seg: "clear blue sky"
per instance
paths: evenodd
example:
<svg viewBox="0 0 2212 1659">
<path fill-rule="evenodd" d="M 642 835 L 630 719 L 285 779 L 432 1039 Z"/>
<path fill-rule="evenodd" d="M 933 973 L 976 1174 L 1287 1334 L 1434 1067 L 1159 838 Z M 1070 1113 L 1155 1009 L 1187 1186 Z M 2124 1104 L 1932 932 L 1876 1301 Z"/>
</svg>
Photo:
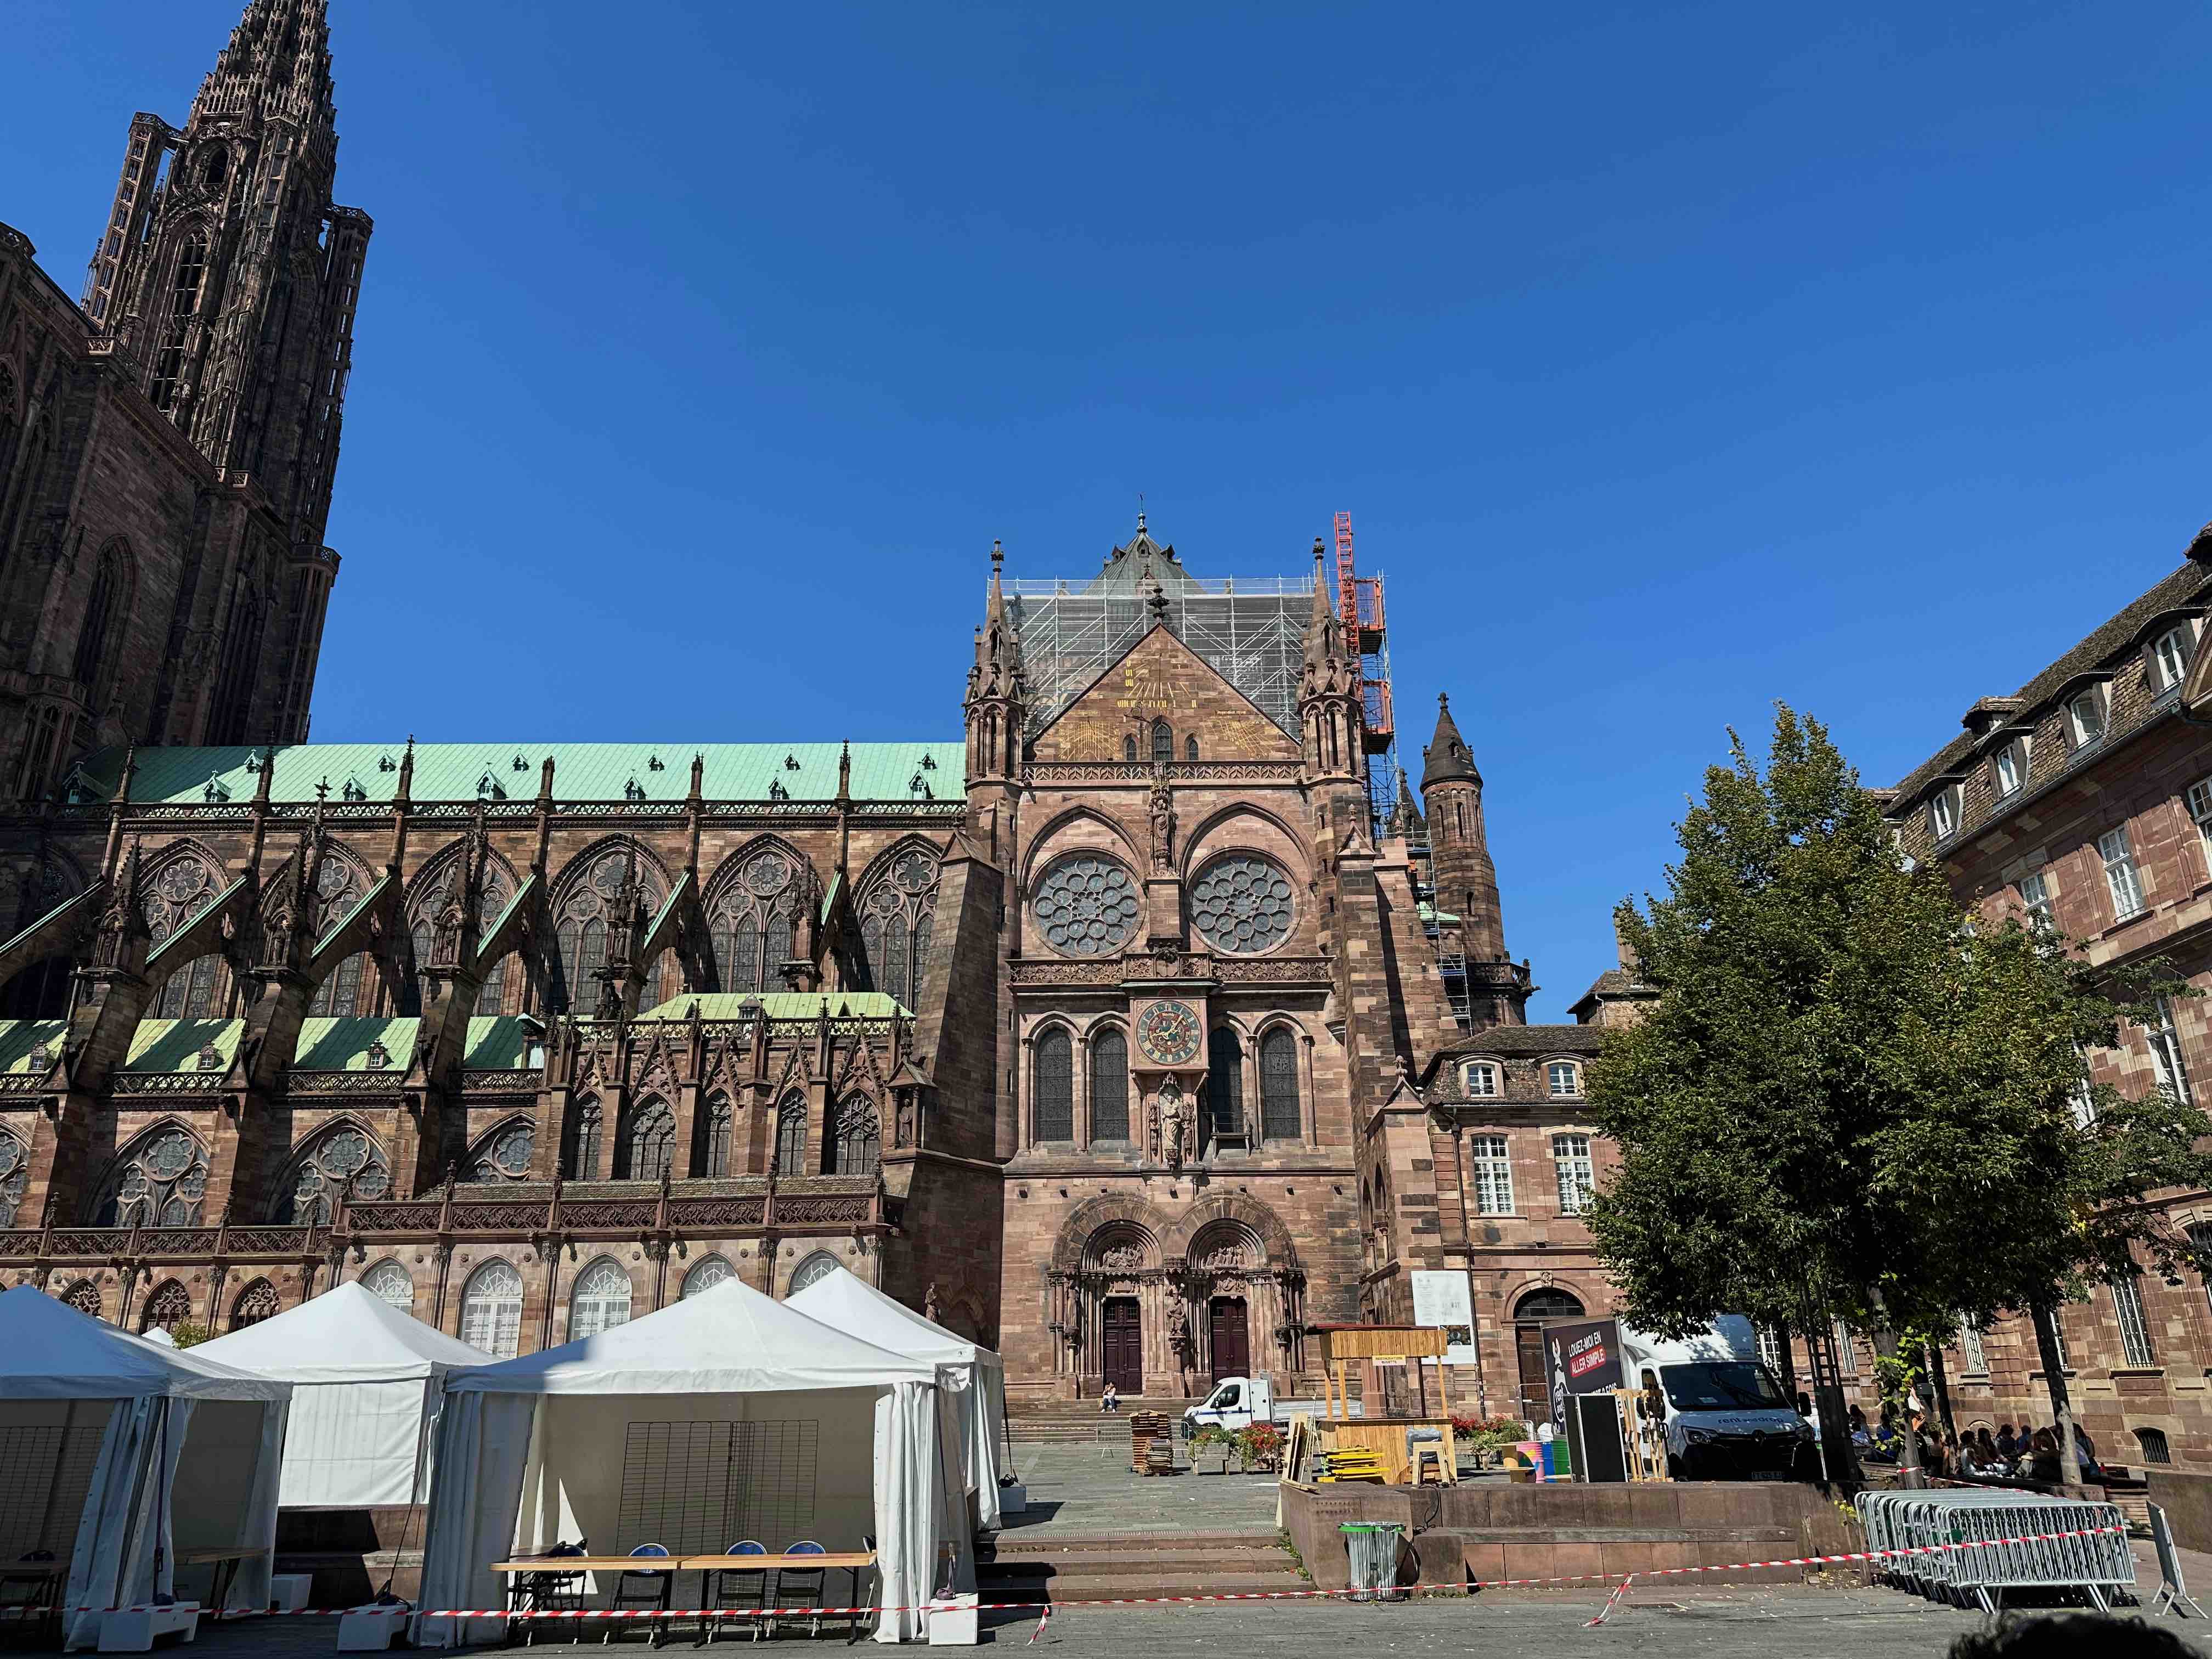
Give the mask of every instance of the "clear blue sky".
<svg viewBox="0 0 2212 1659">
<path fill-rule="evenodd" d="M 1297 573 L 1336 508 L 1353 513 L 1363 568 L 1388 574 L 1398 693 L 1418 744 L 1443 689 L 1482 765 L 1510 949 L 1534 958 L 1553 1019 L 1611 959 L 1610 904 L 1657 881 L 1682 801 L 1735 724 L 1762 735 L 1777 696 L 1826 717 L 1871 782 L 1888 783 L 1949 734 L 1972 697 L 2008 690 L 2172 566 L 2212 506 L 2208 483 L 2205 100 L 2212 15 L 2196 6 L 1619 7 L 989 6 L 333 0 L 343 199 L 375 216 L 331 540 L 344 555 L 314 706 L 319 738 L 793 739 L 951 736 L 992 537 L 1019 574 L 1086 574 L 1147 501 L 1152 527 L 1204 575 Z M 0 209 L 73 293 L 110 198 L 132 110 L 181 118 L 242 0 L 13 0 L 0 82 Z"/>
</svg>

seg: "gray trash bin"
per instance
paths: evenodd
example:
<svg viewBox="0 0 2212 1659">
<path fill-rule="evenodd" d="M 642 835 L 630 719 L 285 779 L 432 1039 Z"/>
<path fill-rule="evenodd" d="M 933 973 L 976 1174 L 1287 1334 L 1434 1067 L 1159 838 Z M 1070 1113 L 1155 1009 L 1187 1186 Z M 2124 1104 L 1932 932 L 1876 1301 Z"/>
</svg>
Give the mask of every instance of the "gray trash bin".
<svg viewBox="0 0 2212 1659">
<path fill-rule="evenodd" d="M 1341 1524 L 1340 1529 L 1346 1538 L 1350 1566 L 1349 1586 L 1353 1593 L 1349 1599 L 1358 1601 L 1398 1601 L 1404 1595 L 1395 1584 L 1403 1526 L 1398 1522 L 1356 1522 Z"/>
</svg>

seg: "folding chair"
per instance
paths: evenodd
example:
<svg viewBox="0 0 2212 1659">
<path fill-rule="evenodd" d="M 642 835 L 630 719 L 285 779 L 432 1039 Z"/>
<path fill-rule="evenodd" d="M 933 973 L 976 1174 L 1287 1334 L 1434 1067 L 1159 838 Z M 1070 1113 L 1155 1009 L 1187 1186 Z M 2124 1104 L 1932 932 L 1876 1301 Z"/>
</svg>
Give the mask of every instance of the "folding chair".
<svg viewBox="0 0 2212 1659">
<path fill-rule="evenodd" d="M 767 1595 L 769 1572 L 767 1569 L 719 1568 L 714 1574 L 708 1604 L 710 1607 L 762 1609 L 769 1605 Z M 758 1540 L 744 1540 L 729 1546 L 724 1553 L 730 1555 L 765 1556 L 768 1551 Z M 737 1621 L 708 1620 L 705 1641 L 711 1643 L 721 1626 Z M 750 1621 L 751 1639 L 761 1640 L 765 1620 L 757 1617 Z"/>
<path fill-rule="evenodd" d="M 584 1572 L 549 1571 L 519 1576 L 510 1590 L 510 1607 L 538 1611 L 580 1611 L 584 1607 Z M 521 1620 L 524 1645 L 531 1647 L 545 1620 L 532 1619 Z M 560 1546 L 547 1553 L 550 1558 L 584 1553 L 580 1546 Z M 568 1621 L 569 1640 L 580 1641 L 583 1621 Z M 509 1619 L 507 1638 L 512 1644 L 516 1620 Z"/>
<path fill-rule="evenodd" d="M 611 1606 L 613 1610 L 653 1609 L 665 1613 L 669 1607 L 674 1577 L 673 1572 L 624 1570 L 618 1575 Z M 668 1559 L 671 1553 L 665 1546 L 655 1543 L 639 1546 L 629 1553 L 632 1558 Z M 665 1642 L 665 1628 L 660 1620 L 647 1620 L 652 1646 L 659 1647 Z M 624 1621 L 610 1620 L 602 1644 L 610 1643 L 617 1626 Z"/>
<path fill-rule="evenodd" d="M 817 1608 L 824 1604 L 823 1589 L 826 1574 L 824 1568 L 786 1568 L 779 1570 L 775 1594 L 776 1606 L 811 1606 Z M 821 1555 L 828 1553 L 817 1540 L 806 1540 L 790 1544 L 784 1553 L 787 1555 Z M 810 1635 L 819 1636 L 823 1619 L 818 1612 L 811 1621 Z"/>
</svg>

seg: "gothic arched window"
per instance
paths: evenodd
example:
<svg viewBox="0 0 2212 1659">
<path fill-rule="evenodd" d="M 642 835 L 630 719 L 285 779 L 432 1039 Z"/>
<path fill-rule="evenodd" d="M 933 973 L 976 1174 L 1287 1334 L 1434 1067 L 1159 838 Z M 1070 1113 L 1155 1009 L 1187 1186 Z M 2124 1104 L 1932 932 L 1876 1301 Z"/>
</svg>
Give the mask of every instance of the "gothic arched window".
<svg viewBox="0 0 2212 1659">
<path fill-rule="evenodd" d="M 534 1130 L 530 1122 L 516 1120 L 499 1127 L 476 1146 L 464 1167 L 460 1179 L 470 1184 L 486 1184 L 526 1177 L 534 1150 Z"/>
<path fill-rule="evenodd" d="M 600 1157 L 603 1126 L 601 1108 L 595 1099 L 586 1097 L 575 1108 L 571 1131 L 567 1176 L 570 1180 L 593 1181 L 600 1178 Z"/>
<path fill-rule="evenodd" d="M 234 1301 L 228 1325 L 229 1331 L 234 1332 L 266 1321 L 283 1310 L 278 1293 L 266 1278 L 258 1278 L 246 1286 Z"/>
<path fill-rule="evenodd" d="M 785 1097 L 778 1109 L 775 1164 L 777 1174 L 787 1177 L 806 1174 L 805 1158 L 807 1141 L 807 1108 L 804 1097 L 795 1092 Z"/>
<path fill-rule="evenodd" d="M 15 544 L 42 483 L 52 444 L 52 420 L 42 418 L 33 428 L 3 503 L 0 503 L 0 558 L 8 555 Z"/>
<path fill-rule="evenodd" d="M 696 1174 L 707 1177 L 721 1177 L 730 1174 L 730 1155 L 733 1115 L 732 1104 L 727 1096 L 718 1092 L 708 1099 L 701 1122 L 698 1152 L 695 1161 Z"/>
<path fill-rule="evenodd" d="M 897 854 L 862 896 L 859 907 L 863 945 L 872 984 L 909 1010 L 917 1010 L 930 947 L 939 866 L 935 853 L 916 847 Z"/>
<path fill-rule="evenodd" d="M 734 1268 L 726 1258 L 716 1255 L 708 1256 L 692 1267 L 684 1279 L 678 1299 L 688 1299 L 735 1277 Z"/>
<path fill-rule="evenodd" d="M 395 1260 L 387 1258 L 362 1274 L 360 1283 L 368 1290 L 401 1312 L 411 1312 L 414 1304 L 415 1289 L 411 1276 L 402 1264 Z"/>
<path fill-rule="evenodd" d="M 623 1148 L 623 1167 L 617 1171 L 617 1178 L 658 1181 L 671 1169 L 675 1121 L 666 1105 L 656 1099 L 649 1098 L 635 1107 Z"/>
<path fill-rule="evenodd" d="M 1199 760 L 1199 751 L 1198 740 L 1194 734 L 1187 736 L 1185 742 L 1185 758 L 1187 762 L 1194 763 Z"/>
<path fill-rule="evenodd" d="M 69 1306 L 94 1318 L 100 1317 L 102 1311 L 102 1299 L 99 1285 L 88 1279 L 80 1279 L 71 1285 L 61 1299 Z"/>
<path fill-rule="evenodd" d="M 218 670 L 207 741 L 217 744 L 235 744 L 246 741 L 252 721 L 254 691 L 260 683 L 259 665 L 269 602 L 250 591 L 240 591 L 231 609 Z"/>
<path fill-rule="evenodd" d="M 349 1017 L 357 1013 L 362 981 L 368 957 L 367 951 L 357 951 L 344 958 L 319 987 L 309 1009 L 310 1015 Z"/>
<path fill-rule="evenodd" d="M 1066 1141 L 1073 1139 L 1072 1043 L 1067 1030 L 1054 1025 L 1038 1038 L 1035 1048 L 1033 1098 L 1033 1139 L 1038 1142 Z"/>
<path fill-rule="evenodd" d="M 220 956 L 210 952 L 178 968 L 165 982 L 153 1013 L 155 1018 L 201 1019 L 212 1018 L 215 1005 L 213 995 Z"/>
<path fill-rule="evenodd" d="M 613 846 L 591 856 L 582 878 L 569 879 L 556 902 L 555 927 L 563 981 L 564 1011 L 586 1015 L 594 1012 L 600 991 L 598 972 L 607 965 L 609 930 L 634 867 L 638 908 L 648 917 L 664 902 L 657 874 L 644 856 L 624 846 Z M 646 918 L 633 915 L 633 944 L 641 941 Z M 660 981 L 649 972 L 647 994 Z"/>
<path fill-rule="evenodd" d="M 1241 1139 L 1244 1133 L 1242 1072 L 1243 1048 L 1235 1030 L 1222 1026 L 1212 1032 L 1209 1045 L 1209 1065 L 1206 1087 L 1206 1103 L 1214 1139 Z"/>
<path fill-rule="evenodd" d="M 27 1188 L 29 1157 L 27 1146 L 16 1135 L 0 1129 L 0 1228 L 13 1228 Z"/>
<path fill-rule="evenodd" d="M 22 428 L 23 412 L 15 380 L 7 366 L 0 363 L 0 550 L 4 550 L 11 470 Z"/>
<path fill-rule="evenodd" d="M 1126 1142 L 1129 1137 L 1129 1085 L 1127 1038 L 1118 1028 L 1107 1028 L 1092 1039 L 1091 1045 L 1091 1139 L 1101 1142 Z"/>
<path fill-rule="evenodd" d="M 866 1096 L 849 1096 L 837 1109 L 833 1146 L 834 1173 L 841 1175 L 873 1175 L 879 1168 L 879 1117 L 873 1104 Z"/>
<path fill-rule="evenodd" d="M 380 1200 L 390 1194 L 390 1174 L 381 1149 L 362 1128 L 343 1122 L 318 1135 L 300 1154 L 292 1178 L 283 1186 L 270 1218 L 276 1224 L 328 1225 L 332 1219 L 338 1198 L 350 1177 L 354 1197 L 363 1200 Z"/>
<path fill-rule="evenodd" d="M 1153 720 L 1151 729 L 1151 758 L 1155 764 L 1170 763 L 1174 760 L 1174 742 L 1171 726 L 1164 718 Z"/>
<path fill-rule="evenodd" d="M 93 708 L 101 707 L 103 672 L 111 659 L 111 637 L 119 623 L 118 611 L 125 585 L 124 553 L 119 543 L 111 542 L 99 552 L 92 589 L 83 614 L 76 644 L 71 677 L 82 687 Z"/>
<path fill-rule="evenodd" d="M 501 1013 L 505 998 L 505 988 L 509 956 L 501 956 L 484 974 L 473 1012 L 479 1018 L 496 1018 Z"/>
<path fill-rule="evenodd" d="M 1126 763 L 1135 763 L 1138 758 L 1136 737 L 1133 734 L 1125 734 L 1123 740 L 1123 758 Z"/>
<path fill-rule="evenodd" d="M 792 1273 L 787 1294 L 794 1295 L 825 1278 L 841 1266 L 835 1257 L 825 1251 L 817 1250 L 801 1261 Z"/>
<path fill-rule="evenodd" d="M 1303 1124 L 1299 1097 L 1297 1036 L 1291 1029 L 1278 1024 L 1261 1037 L 1260 1047 L 1260 1077 L 1261 1131 L 1263 1139 L 1293 1141 L 1303 1138 Z"/>
<path fill-rule="evenodd" d="M 513 1358 L 518 1351 L 524 1285 L 519 1271 L 509 1262 L 497 1259 L 481 1266 L 467 1282 L 462 1297 L 460 1340 L 501 1359 Z"/>
<path fill-rule="evenodd" d="M 631 1315 L 632 1285 L 628 1273 L 612 1259 L 602 1256 L 589 1265 L 580 1275 L 572 1291 L 568 1336 L 570 1340 L 590 1337 L 629 1322 Z"/>
<path fill-rule="evenodd" d="M 173 1279 L 163 1282 L 149 1298 L 140 1321 L 140 1334 L 157 1329 L 168 1331 L 191 1320 L 192 1311 L 190 1294 L 182 1284 Z"/>
<path fill-rule="evenodd" d="M 805 901 L 806 887 L 795 856 L 775 848 L 764 848 L 744 857 L 732 878 L 720 883 L 708 906 L 709 942 L 720 990 L 726 993 L 757 993 L 784 988 L 780 968 L 794 955 L 798 908 Z"/>
<path fill-rule="evenodd" d="M 100 1226 L 197 1226 L 203 1221 L 203 1202 L 209 1170 L 205 1152 L 195 1137 L 172 1123 L 155 1128 L 133 1144 L 110 1170 L 93 1222 Z"/>
</svg>

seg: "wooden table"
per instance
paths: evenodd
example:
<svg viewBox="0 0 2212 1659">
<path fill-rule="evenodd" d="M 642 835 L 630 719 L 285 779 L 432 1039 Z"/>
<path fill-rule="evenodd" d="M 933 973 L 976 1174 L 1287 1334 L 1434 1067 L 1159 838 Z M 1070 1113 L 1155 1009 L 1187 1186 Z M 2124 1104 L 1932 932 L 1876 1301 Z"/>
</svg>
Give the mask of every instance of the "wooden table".
<svg viewBox="0 0 2212 1659">
<path fill-rule="evenodd" d="M 175 1565 L 215 1565 L 216 1569 L 210 1588 L 209 1617 L 217 1622 L 223 1617 L 227 1590 L 234 1581 L 239 1566 L 246 1560 L 260 1559 L 271 1553 L 267 1547 L 209 1547 L 176 1551 L 174 1558 Z"/>
<path fill-rule="evenodd" d="M 852 1595 L 848 1605 L 861 1606 L 860 1575 L 873 1571 L 878 1562 L 877 1551 L 815 1553 L 712 1554 L 659 1557 L 574 1555 L 528 1557 L 492 1563 L 490 1571 L 511 1577 L 535 1573 L 696 1571 L 701 1575 L 698 1606 L 706 1607 L 708 1574 L 722 1571 L 773 1572 L 780 1571 L 847 1570 L 851 1576 Z"/>
</svg>

